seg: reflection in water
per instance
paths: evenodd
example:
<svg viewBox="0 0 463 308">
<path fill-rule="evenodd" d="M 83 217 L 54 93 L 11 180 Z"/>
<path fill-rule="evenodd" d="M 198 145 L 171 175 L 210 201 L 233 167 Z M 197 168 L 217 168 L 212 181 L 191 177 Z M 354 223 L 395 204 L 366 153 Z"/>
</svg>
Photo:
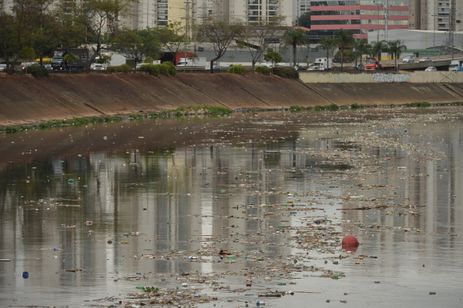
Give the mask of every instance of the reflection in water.
<svg viewBox="0 0 463 308">
<path fill-rule="evenodd" d="M 463 149 L 461 122 L 444 122 L 425 126 L 419 124 L 396 126 L 379 125 L 375 128 L 364 126 L 333 128 L 298 128 L 298 138 L 265 143 L 239 142 L 234 145 L 208 144 L 185 146 L 171 150 L 139 152 L 135 148 L 124 153 L 102 152 L 65 156 L 55 155 L 47 159 L 6 164 L 0 174 L 0 257 L 12 262 L 0 262 L 0 301 L 12 306 L 16 299 L 22 304 L 62 303 L 62 296 L 79 304 L 84 299 L 115 295 L 126 286 L 119 278 L 145 276 L 160 283 L 162 276 L 191 272 L 211 273 L 247 270 L 256 265 L 246 258 L 243 262 L 219 262 L 212 256 L 205 254 L 203 262 L 191 262 L 202 252 L 224 250 L 244 255 L 283 260 L 298 252 L 291 233 L 275 231 L 304 224 L 307 212 L 284 216 L 272 215 L 272 205 L 311 203 L 324 209 L 321 215 L 340 223 L 343 233 L 355 232 L 359 234 L 364 254 L 380 256 L 379 261 L 369 268 L 368 276 L 398 277 L 412 271 L 415 281 L 420 279 L 419 267 L 428 266 L 430 275 L 453 281 L 460 289 L 463 285 L 455 276 L 462 277 L 463 196 L 462 188 L 463 160 L 459 154 Z M 341 267 L 353 277 L 365 275 L 354 266 Z M 351 210 L 363 206 L 374 206 L 382 209 Z M 32 277 L 26 280 L 19 275 L 28 270 Z M 256 235 L 262 235 L 266 244 L 258 241 Z M 167 284 L 176 282 L 161 280 Z"/>
</svg>

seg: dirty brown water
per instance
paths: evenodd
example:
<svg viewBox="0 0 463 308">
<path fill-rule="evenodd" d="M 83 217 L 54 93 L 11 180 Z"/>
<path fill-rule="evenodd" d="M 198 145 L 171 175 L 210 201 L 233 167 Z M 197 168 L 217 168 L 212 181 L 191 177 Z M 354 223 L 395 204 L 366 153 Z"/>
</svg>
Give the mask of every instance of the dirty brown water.
<svg viewBox="0 0 463 308">
<path fill-rule="evenodd" d="M 32 132 L 0 136 L 0 306 L 131 306 L 150 303 L 141 287 L 168 289 L 180 297 L 179 306 L 224 307 L 255 307 L 258 301 L 266 307 L 393 307 L 463 307 L 463 123 L 461 106 L 429 109 L 372 109 L 319 113 L 278 113 L 238 114 L 226 119 L 185 119 L 176 121 L 136 122 Z M 355 252 L 342 250 L 341 241 L 345 234 L 356 234 L 361 244 Z M 268 297 L 275 290 L 283 297 Z"/>
</svg>

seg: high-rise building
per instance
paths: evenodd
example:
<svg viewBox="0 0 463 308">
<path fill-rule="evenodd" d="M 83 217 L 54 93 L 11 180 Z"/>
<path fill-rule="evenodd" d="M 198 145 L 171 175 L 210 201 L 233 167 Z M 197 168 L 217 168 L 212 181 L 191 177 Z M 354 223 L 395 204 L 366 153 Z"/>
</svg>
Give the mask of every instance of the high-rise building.
<svg viewBox="0 0 463 308">
<path fill-rule="evenodd" d="M 447 31 L 453 30 L 458 31 L 463 31 L 463 1 L 453 0 L 410 0 L 410 28 L 422 30 Z"/>
<path fill-rule="evenodd" d="M 171 22 L 178 21 L 170 17 L 179 15 L 174 11 L 181 9 L 181 8 L 178 2 L 181 2 L 183 7 L 183 0 L 139 0 L 131 5 L 122 17 L 121 19 L 124 26 L 134 29 L 142 29 L 160 26 L 166 26 Z"/>
<path fill-rule="evenodd" d="M 311 30 L 317 32 L 321 35 L 332 35 L 334 31 L 345 30 L 353 31 L 355 38 L 367 38 L 367 31 L 382 30 L 387 34 L 388 30 L 401 29 L 409 29 L 409 0 L 347 0 L 343 1 L 335 0 L 327 0 L 323 1 L 317 0 L 311 2 Z"/>
<path fill-rule="evenodd" d="M 295 0 L 249 0 L 245 1 L 235 0 L 229 0 L 229 21 L 233 23 L 250 24 L 256 24 L 267 23 L 278 18 L 282 18 L 282 23 L 289 26 L 294 24 L 295 18 Z"/>
<path fill-rule="evenodd" d="M 305 13 L 311 12 L 310 11 L 310 0 L 295 0 L 297 1 L 296 6 L 296 15 L 295 17 L 297 18 Z"/>
<path fill-rule="evenodd" d="M 138 0 L 131 4 L 120 16 L 120 25 L 133 29 L 141 29 L 160 26 L 166 26 L 170 23 L 180 23 L 187 29 L 191 29 L 195 26 L 203 23 L 208 20 L 216 20 L 228 23 L 253 24 L 264 23 L 276 18 L 282 18 L 282 24 L 288 26 L 294 25 L 298 16 L 310 10 L 310 0 Z M 10 12 L 13 5 L 14 0 L 0 0 L 0 10 Z M 64 4 L 69 3 L 69 5 L 76 3 L 78 4 L 86 0 L 64 0 Z M 57 3 L 61 0 L 54 0 Z"/>
<path fill-rule="evenodd" d="M 13 0 L 0 0 L 0 12 L 2 12 L 11 13 L 13 5 Z"/>
</svg>

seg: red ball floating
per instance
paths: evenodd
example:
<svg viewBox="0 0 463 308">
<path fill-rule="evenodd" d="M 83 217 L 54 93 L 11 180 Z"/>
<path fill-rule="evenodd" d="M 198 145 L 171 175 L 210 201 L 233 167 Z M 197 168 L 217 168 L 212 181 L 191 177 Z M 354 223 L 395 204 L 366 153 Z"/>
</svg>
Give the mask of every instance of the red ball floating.
<svg viewBox="0 0 463 308">
<path fill-rule="evenodd" d="M 344 237 L 342 241 L 342 248 L 348 250 L 355 250 L 359 245 L 359 243 L 356 237 L 352 235 L 348 235 Z"/>
</svg>

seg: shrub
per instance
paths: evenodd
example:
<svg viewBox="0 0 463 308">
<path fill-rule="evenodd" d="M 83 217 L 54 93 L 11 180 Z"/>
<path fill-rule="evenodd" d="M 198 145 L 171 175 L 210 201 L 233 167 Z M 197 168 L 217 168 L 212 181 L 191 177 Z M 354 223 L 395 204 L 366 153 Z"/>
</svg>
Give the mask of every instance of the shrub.
<svg viewBox="0 0 463 308">
<path fill-rule="evenodd" d="M 267 61 L 272 62 L 272 66 L 275 66 L 275 64 L 281 62 L 283 58 L 282 57 L 278 52 L 270 51 L 264 55 L 264 60 Z"/>
<path fill-rule="evenodd" d="M 165 61 L 167 62 L 164 62 L 160 65 L 158 65 L 161 74 L 167 76 L 175 76 L 176 74 L 176 69 L 175 65 L 171 62 L 169 61 Z"/>
<path fill-rule="evenodd" d="M 244 75 L 245 71 L 245 68 L 241 65 L 232 65 L 228 68 L 228 72 L 231 73 L 242 75 Z"/>
<path fill-rule="evenodd" d="M 358 103 L 354 103 L 350 105 L 350 108 L 353 110 L 361 109 L 365 107 L 361 105 L 358 104 Z"/>
<path fill-rule="evenodd" d="M 154 60 L 152 57 L 149 56 L 145 58 L 143 62 L 145 63 L 152 64 Z"/>
<path fill-rule="evenodd" d="M 144 64 L 146 65 L 142 65 L 139 69 L 139 71 L 147 73 L 154 76 L 158 76 L 160 73 L 160 65 L 148 64 Z"/>
<path fill-rule="evenodd" d="M 123 65 L 116 66 L 112 66 L 107 68 L 107 72 L 110 73 L 127 73 L 132 71 L 132 67 L 126 64 L 121 64 Z"/>
<path fill-rule="evenodd" d="M 26 73 L 28 73 L 37 78 L 43 77 L 47 77 L 49 74 L 49 73 L 46 68 L 45 68 L 39 64 L 34 64 L 26 68 Z"/>
<path fill-rule="evenodd" d="M 335 111 L 339 110 L 339 106 L 333 103 L 329 105 L 325 105 L 317 106 L 313 109 L 316 111 Z"/>
<path fill-rule="evenodd" d="M 274 68 L 273 69 L 273 74 L 274 74 L 283 78 L 294 79 L 298 79 L 299 77 L 299 73 L 294 68 L 290 67 L 276 67 Z"/>
<path fill-rule="evenodd" d="M 270 75 L 271 71 L 272 70 L 268 67 L 264 66 L 257 66 L 255 69 L 256 72 L 262 74 L 266 75 Z"/>
<path fill-rule="evenodd" d="M 289 111 L 294 113 L 301 112 L 305 110 L 305 108 L 301 106 L 290 106 Z"/>
<path fill-rule="evenodd" d="M 208 106 L 207 108 L 206 106 L 207 114 L 208 114 L 212 116 L 220 117 L 222 116 L 226 116 L 230 115 L 233 111 L 230 109 L 226 107 L 220 106 Z"/>
<path fill-rule="evenodd" d="M 431 103 L 427 102 L 413 102 L 415 103 L 410 103 L 406 105 L 409 107 L 413 107 L 424 108 L 431 107 Z"/>
</svg>

